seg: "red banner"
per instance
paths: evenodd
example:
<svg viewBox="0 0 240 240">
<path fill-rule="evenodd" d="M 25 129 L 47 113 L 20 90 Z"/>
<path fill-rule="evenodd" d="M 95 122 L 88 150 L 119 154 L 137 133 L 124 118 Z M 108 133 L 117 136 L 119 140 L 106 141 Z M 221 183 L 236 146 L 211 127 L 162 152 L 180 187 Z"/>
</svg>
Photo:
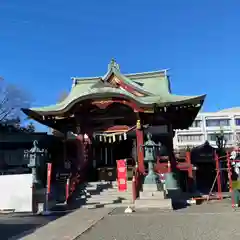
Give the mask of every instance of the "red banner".
<svg viewBox="0 0 240 240">
<path fill-rule="evenodd" d="M 48 163 L 47 166 L 47 193 L 49 194 L 51 190 L 51 181 L 52 167 L 52 163 Z"/>
<path fill-rule="evenodd" d="M 126 191 L 127 189 L 127 171 L 126 160 L 117 160 L 117 170 L 118 186 L 118 190 L 121 191 Z"/>
</svg>

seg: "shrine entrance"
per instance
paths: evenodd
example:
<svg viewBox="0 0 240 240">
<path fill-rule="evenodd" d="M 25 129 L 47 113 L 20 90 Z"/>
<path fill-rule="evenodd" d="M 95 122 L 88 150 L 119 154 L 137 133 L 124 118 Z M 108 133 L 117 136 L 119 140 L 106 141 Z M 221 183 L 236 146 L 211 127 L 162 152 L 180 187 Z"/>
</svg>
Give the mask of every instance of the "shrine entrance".
<svg viewBox="0 0 240 240">
<path fill-rule="evenodd" d="M 175 129 L 186 129 L 191 126 L 205 99 L 205 95 L 195 96 L 183 96 L 172 94 L 167 70 L 162 70 L 151 72 L 145 72 L 130 74 L 123 74 L 114 59 L 108 65 L 108 71 L 103 75 L 97 77 L 77 78 L 73 78 L 73 82 L 71 90 L 69 94 L 62 102 L 55 105 L 47 106 L 39 108 L 26 108 L 22 110 L 26 115 L 43 124 L 62 133 L 72 133 L 77 141 L 76 142 L 77 148 L 74 162 L 76 163 L 71 170 L 71 178 L 74 189 L 76 182 L 91 180 L 87 178 L 110 181 L 116 181 L 116 159 L 131 158 L 134 151 L 137 157 L 138 163 L 137 176 L 145 174 L 144 157 L 144 153 L 141 149 L 144 143 L 144 132 L 146 128 L 150 132 L 150 127 L 157 128 L 157 134 L 164 133 L 169 136 L 169 140 L 167 144 L 170 166 L 173 171 L 176 167 L 176 160 L 173 156 L 173 144 L 172 140 Z M 131 129 L 134 131 L 134 136 L 117 140 L 118 135 L 123 133 L 128 134 Z M 99 137 L 104 139 L 104 141 L 94 139 L 94 134 L 100 134 Z M 133 141 L 136 141 L 136 150 L 134 150 Z M 111 139 L 111 141 L 105 141 L 105 139 Z M 85 135 L 89 137 L 84 138 Z"/>
<path fill-rule="evenodd" d="M 123 159 L 127 159 L 127 164 L 129 168 L 133 168 L 135 161 L 134 157 L 132 153 L 133 145 L 133 139 L 129 138 L 130 139 L 127 139 L 111 143 L 103 142 L 94 142 L 92 148 L 93 155 L 92 158 L 92 162 L 91 166 L 88 170 L 92 173 L 88 175 L 91 178 L 88 180 L 95 181 L 99 181 L 103 180 L 110 181 L 115 181 L 116 179 L 117 164 L 117 160 Z"/>
</svg>

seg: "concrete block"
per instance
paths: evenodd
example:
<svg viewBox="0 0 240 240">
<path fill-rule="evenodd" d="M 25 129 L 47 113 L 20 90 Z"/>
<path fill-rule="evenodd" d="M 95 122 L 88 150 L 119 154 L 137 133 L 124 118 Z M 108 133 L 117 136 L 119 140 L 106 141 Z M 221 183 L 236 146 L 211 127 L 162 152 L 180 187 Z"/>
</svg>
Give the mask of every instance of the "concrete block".
<svg viewBox="0 0 240 240">
<path fill-rule="evenodd" d="M 157 185 L 153 184 L 143 184 L 143 189 L 144 193 L 146 191 L 152 191 L 150 192 L 158 191 L 158 189 Z"/>
<path fill-rule="evenodd" d="M 138 209 L 144 208 L 148 209 L 149 208 L 164 209 L 173 210 L 172 203 L 171 199 L 161 199 L 163 200 L 155 199 L 138 199 L 136 200 L 135 201 L 135 208 Z"/>
</svg>

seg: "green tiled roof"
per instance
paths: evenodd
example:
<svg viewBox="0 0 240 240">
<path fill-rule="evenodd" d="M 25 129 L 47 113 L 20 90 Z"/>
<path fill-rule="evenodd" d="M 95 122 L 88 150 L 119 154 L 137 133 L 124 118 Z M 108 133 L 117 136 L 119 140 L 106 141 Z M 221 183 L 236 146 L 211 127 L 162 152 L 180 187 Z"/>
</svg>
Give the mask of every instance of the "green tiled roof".
<svg viewBox="0 0 240 240">
<path fill-rule="evenodd" d="M 73 78 L 74 83 L 70 93 L 65 100 L 60 103 L 44 107 L 36 108 L 32 108 L 29 110 L 39 113 L 40 115 L 57 114 L 61 112 L 65 112 L 69 110 L 74 104 L 80 101 L 88 99 L 99 99 L 111 97 L 121 97 L 132 100 L 141 105 L 149 105 L 156 104 L 160 106 L 174 105 L 189 104 L 196 104 L 201 103 L 204 99 L 205 95 L 197 96 L 185 96 L 175 95 L 171 93 L 170 88 L 169 80 L 166 74 L 166 70 L 160 71 L 131 74 L 122 74 L 119 69 L 115 62 L 109 68 L 108 72 L 103 77 L 85 78 Z M 140 97 L 136 96 L 125 90 L 120 88 L 115 88 L 108 84 L 107 83 L 108 78 L 114 74 L 118 78 L 124 81 L 125 83 L 144 95 L 144 97 Z"/>
</svg>

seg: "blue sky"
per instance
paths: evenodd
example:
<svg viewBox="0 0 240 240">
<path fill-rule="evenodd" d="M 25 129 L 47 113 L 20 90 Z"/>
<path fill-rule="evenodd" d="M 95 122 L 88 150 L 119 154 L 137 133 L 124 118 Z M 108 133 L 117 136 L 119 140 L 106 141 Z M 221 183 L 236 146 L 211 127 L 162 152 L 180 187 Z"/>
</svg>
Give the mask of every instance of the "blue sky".
<svg viewBox="0 0 240 240">
<path fill-rule="evenodd" d="M 71 76 L 91 76 L 104 75 L 107 69 L 107 65 L 112 57 L 116 58 L 123 72 L 132 72 L 151 71 L 169 67 L 173 92 L 185 95 L 207 94 L 207 99 L 204 106 L 204 111 L 216 111 L 220 109 L 239 105 L 240 49 L 240 13 L 240 1 L 236 0 L 163 0 L 123 0 L 119 1 L 101 0 L 74 0 L 70 1 L 60 0 L 43 0 L 39 1 L 25 0 L 0 0 L 0 75 L 10 82 L 16 83 L 30 92 L 34 99 L 33 106 L 40 106 L 55 103 L 60 93 L 71 88 Z"/>
</svg>

